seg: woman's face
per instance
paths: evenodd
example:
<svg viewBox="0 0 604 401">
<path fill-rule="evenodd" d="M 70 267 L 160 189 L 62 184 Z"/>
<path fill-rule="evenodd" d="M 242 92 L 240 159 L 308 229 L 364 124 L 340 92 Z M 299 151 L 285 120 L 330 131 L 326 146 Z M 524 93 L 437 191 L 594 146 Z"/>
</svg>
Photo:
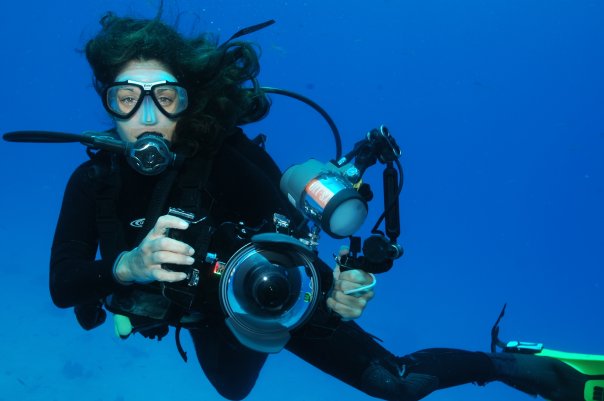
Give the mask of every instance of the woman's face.
<svg viewBox="0 0 604 401">
<path fill-rule="evenodd" d="M 134 115 L 127 119 L 115 119 L 117 132 L 122 140 L 126 142 L 133 142 L 145 132 L 153 132 L 161 134 L 166 140 L 171 141 L 173 137 L 177 119 L 172 119 L 163 114 L 149 96 L 144 96 L 146 98 L 139 100 L 143 102 Z M 177 82 L 176 78 L 170 73 L 167 67 L 157 60 L 133 60 L 128 63 L 120 72 L 114 81 L 119 82 L 131 80 L 143 83 L 151 83 L 161 81 Z"/>
</svg>

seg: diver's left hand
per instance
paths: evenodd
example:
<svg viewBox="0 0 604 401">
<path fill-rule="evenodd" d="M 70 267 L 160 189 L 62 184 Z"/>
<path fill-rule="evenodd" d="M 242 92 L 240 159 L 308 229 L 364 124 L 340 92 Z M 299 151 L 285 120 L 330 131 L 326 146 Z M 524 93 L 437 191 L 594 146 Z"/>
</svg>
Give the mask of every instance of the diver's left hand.
<svg viewBox="0 0 604 401">
<path fill-rule="evenodd" d="M 344 292 L 350 292 L 362 287 L 372 284 L 375 278 L 369 274 L 361 270 L 348 270 L 341 273 L 339 265 L 334 270 L 333 274 L 334 278 L 334 285 L 331 293 L 326 302 L 329 308 L 340 315 L 344 321 L 356 319 L 361 316 L 367 304 L 374 296 L 374 291 L 371 289 L 348 295 Z"/>
</svg>

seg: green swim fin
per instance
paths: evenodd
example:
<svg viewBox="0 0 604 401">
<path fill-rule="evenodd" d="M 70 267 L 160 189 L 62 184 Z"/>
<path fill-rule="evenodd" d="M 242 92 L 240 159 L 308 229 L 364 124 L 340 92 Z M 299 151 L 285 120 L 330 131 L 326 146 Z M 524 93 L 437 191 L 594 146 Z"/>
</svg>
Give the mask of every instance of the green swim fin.
<svg viewBox="0 0 604 401">
<path fill-rule="evenodd" d="M 573 371 L 567 371 L 566 375 L 562 373 L 563 369 L 557 369 L 561 375 L 573 380 L 577 384 L 583 381 L 583 401 L 604 401 L 604 355 L 595 355 L 564 352 L 555 350 L 545 349 L 542 344 L 511 341 L 506 344 L 502 347 L 504 352 L 536 356 L 550 358 L 557 360 L 573 368 L 577 373 L 568 374 Z"/>
<path fill-rule="evenodd" d="M 572 353 L 546 349 L 534 355 L 550 357 L 557 359 L 567 364 L 586 376 L 586 380 L 584 390 L 584 399 L 587 401 L 604 401 L 604 355 L 596 355 Z"/>
<path fill-rule="evenodd" d="M 582 354 L 558 351 L 544 348 L 543 343 L 537 343 L 513 341 L 505 343 L 498 339 L 499 329 L 499 323 L 504 314 L 506 305 L 504 305 L 499 317 L 492 329 L 491 334 L 492 339 L 491 348 L 491 352 L 496 352 L 496 348 L 501 348 L 504 353 L 508 353 L 530 355 L 555 359 L 571 367 L 575 372 L 560 368 L 556 369 L 560 375 L 565 376 L 564 371 L 566 371 L 568 379 L 573 381 L 577 385 L 583 382 L 583 401 L 604 401 L 604 355 Z"/>
</svg>

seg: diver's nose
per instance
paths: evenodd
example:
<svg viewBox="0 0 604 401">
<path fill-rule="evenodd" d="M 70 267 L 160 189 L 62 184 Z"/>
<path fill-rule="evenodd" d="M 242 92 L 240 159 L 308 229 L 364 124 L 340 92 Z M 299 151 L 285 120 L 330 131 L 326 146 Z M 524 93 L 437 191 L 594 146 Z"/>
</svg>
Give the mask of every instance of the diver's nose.
<svg viewBox="0 0 604 401">
<path fill-rule="evenodd" d="M 151 98 L 148 94 L 143 100 L 141 117 L 140 118 L 140 122 L 145 125 L 153 125 L 157 123 L 156 107 Z"/>
</svg>

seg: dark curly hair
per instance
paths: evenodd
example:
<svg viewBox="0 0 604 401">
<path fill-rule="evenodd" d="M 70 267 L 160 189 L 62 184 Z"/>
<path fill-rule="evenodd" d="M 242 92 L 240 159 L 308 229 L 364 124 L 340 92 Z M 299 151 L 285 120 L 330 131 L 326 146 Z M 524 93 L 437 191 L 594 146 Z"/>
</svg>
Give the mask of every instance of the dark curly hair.
<svg viewBox="0 0 604 401">
<path fill-rule="evenodd" d="M 255 80 L 259 72 L 258 50 L 252 43 L 241 41 L 229 41 L 219 46 L 216 37 L 206 33 L 190 39 L 183 36 L 174 28 L 161 21 L 160 15 L 153 19 L 139 19 L 117 16 L 110 12 L 100 19 L 101 31 L 85 45 L 85 53 L 94 75 L 94 86 L 99 94 L 112 82 L 127 63 L 133 60 L 157 60 L 164 64 L 188 90 L 189 107 L 177 122 L 174 140 L 175 144 L 189 146 L 209 154 L 214 153 L 222 141 L 237 126 L 261 120 L 270 110 L 270 101 Z"/>
</svg>

